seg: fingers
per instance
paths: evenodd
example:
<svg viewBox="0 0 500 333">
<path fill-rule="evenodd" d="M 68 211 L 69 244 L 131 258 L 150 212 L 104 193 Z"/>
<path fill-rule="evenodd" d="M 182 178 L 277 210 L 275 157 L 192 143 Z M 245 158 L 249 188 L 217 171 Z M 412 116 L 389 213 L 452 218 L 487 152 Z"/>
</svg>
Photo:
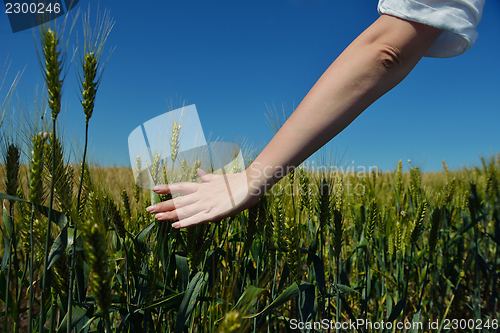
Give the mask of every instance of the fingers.
<svg viewBox="0 0 500 333">
<path fill-rule="evenodd" d="M 173 223 L 171 227 L 178 229 L 189 227 L 200 224 L 208 222 L 206 217 L 204 213 L 199 213 L 197 214 L 192 216 L 188 218 L 183 219 Z M 215 221 L 218 219 L 213 219 L 211 220 Z"/>
<path fill-rule="evenodd" d="M 192 195 L 187 195 L 185 196 L 179 197 L 152 205 L 146 208 L 147 211 L 152 214 L 157 213 L 162 213 L 172 211 L 179 208 L 193 204 L 197 199 Z"/>
<path fill-rule="evenodd" d="M 180 183 L 176 183 L 168 185 L 167 184 L 157 185 L 152 188 L 153 191 L 158 194 L 189 194 L 194 193 L 198 189 L 199 185 L 198 183 L 184 182 L 178 182 Z"/>
<path fill-rule="evenodd" d="M 176 208 L 170 211 L 160 212 L 155 215 L 155 218 L 161 221 L 166 220 L 178 220 L 191 217 L 192 216 L 200 212 L 203 209 L 198 205 L 193 204 L 188 206 L 180 207 L 174 207 Z"/>
<path fill-rule="evenodd" d="M 197 172 L 203 183 L 194 183 L 188 182 L 158 185 L 151 188 L 155 193 L 162 194 L 186 194 L 176 198 L 147 207 L 146 209 L 149 213 L 154 214 L 156 219 L 160 221 L 179 220 L 173 224 L 173 228 L 182 228 L 214 220 L 214 215 L 218 215 L 215 211 L 221 211 L 220 205 L 225 212 L 225 207 L 229 203 L 224 200 L 228 194 L 227 184 L 220 175 L 210 174 L 199 168 Z"/>
<path fill-rule="evenodd" d="M 190 194 L 196 192 L 200 184 L 192 182 L 178 182 L 180 183 L 169 184 L 171 185 L 165 184 L 155 186 L 151 189 L 156 193 L 161 194 Z M 204 182 L 208 182 L 212 181 L 220 176 L 218 175 L 210 174 L 205 171 L 201 169 L 198 169 L 197 172 L 199 176 Z"/>
<path fill-rule="evenodd" d="M 202 205 L 196 204 L 198 200 L 195 195 L 185 195 L 187 196 L 180 197 L 163 202 L 158 203 L 154 205 L 147 207 L 146 209 L 149 213 L 154 214 L 156 219 L 161 220 L 176 220 L 186 218 L 198 213 L 202 210 Z"/>
</svg>

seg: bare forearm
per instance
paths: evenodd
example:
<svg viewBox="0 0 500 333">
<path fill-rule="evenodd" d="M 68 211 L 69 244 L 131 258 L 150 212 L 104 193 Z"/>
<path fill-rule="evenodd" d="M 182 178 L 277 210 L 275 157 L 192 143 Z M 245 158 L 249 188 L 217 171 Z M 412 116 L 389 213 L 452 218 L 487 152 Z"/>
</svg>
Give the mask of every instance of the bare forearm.
<svg viewBox="0 0 500 333">
<path fill-rule="evenodd" d="M 259 156 L 244 173 L 229 174 L 224 176 L 207 174 L 199 170 L 198 174 L 204 183 L 182 183 L 158 186 L 153 189 L 156 193 L 171 194 L 181 193 L 185 195 L 148 207 L 148 212 L 154 214 L 158 220 L 180 220 L 172 225 L 176 228 L 182 228 L 210 221 L 216 221 L 241 211 L 256 203 L 258 198 L 288 171 L 290 167 L 295 167 L 339 133 L 373 102 L 400 82 L 412 69 L 441 32 L 437 29 L 408 22 L 388 16 L 382 16 L 361 35 L 341 54 L 316 83 L 295 111 Z"/>
<path fill-rule="evenodd" d="M 441 31 L 435 28 L 402 20 L 389 16 L 383 15 L 355 40 L 332 64 L 320 78 L 287 121 L 246 172 L 251 179 L 263 184 L 266 189 L 278 180 L 288 168 L 297 166 L 339 133 L 370 105 L 376 100 L 404 79 L 414 67 L 439 35 Z"/>
</svg>

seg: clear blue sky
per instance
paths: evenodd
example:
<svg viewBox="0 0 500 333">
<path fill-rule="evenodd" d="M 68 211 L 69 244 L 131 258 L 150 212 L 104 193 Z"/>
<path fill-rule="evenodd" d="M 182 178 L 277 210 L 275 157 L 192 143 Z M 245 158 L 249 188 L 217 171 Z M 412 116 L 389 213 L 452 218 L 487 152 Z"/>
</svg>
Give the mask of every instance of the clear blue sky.
<svg viewBox="0 0 500 333">
<path fill-rule="evenodd" d="M 274 105 L 280 110 L 284 103 L 289 113 L 296 107 L 322 73 L 350 42 L 377 18 L 376 1 L 359 0 L 343 1 L 322 0 L 230 1 L 126 1 L 101 1 L 100 8 L 109 10 L 116 23 L 108 40 L 107 48 L 116 47 L 106 68 L 96 101 L 94 114 L 90 122 L 90 149 L 95 160 L 102 164 L 129 165 L 127 139 L 132 130 L 146 121 L 167 111 L 171 100 L 176 108 L 182 103 L 195 104 L 206 136 L 234 142 L 246 142 L 258 149 L 263 148 L 273 135 L 266 121 L 266 105 Z M 500 151 L 500 42 L 500 3 L 496 0 L 487 0 L 482 20 L 478 27 L 479 37 L 474 47 L 461 56 L 448 59 L 424 58 L 402 83 L 375 103 L 347 128 L 327 145 L 327 153 L 344 156 L 342 162 L 367 167 L 377 165 L 384 170 L 396 168 L 398 159 L 411 160 L 425 171 L 442 170 L 441 161 L 445 159 L 449 167 L 454 169 L 480 163 L 479 156 L 489 156 Z M 0 14 L 0 62 L 11 61 L 6 81 L 11 81 L 17 71 L 26 67 L 17 91 L 19 97 L 30 109 L 36 84 L 43 81 L 36 54 L 32 30 L 12 34 L 7 16 L 3 10 Z M 74 66 L 69 70 L 64 89 L 64 110 L 60 118 L 67 137 L 83 141 L 84 117 L 78 98 Z M 81 0 L 77 7 L 86 12 L 91 2 L 91 13 L 96 14 L 97 1 Z M 16 100 L 11 106 L 11 113 L 18 105 Z M 0 93 L 2 98 L 6 91 L 5 87 Z"/>
</svg>

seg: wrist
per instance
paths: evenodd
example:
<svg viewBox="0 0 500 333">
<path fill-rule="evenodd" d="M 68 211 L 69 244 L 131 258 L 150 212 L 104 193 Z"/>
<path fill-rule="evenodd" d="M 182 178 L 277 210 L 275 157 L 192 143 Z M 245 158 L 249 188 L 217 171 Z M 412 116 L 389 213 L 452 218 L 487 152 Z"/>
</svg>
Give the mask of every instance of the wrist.
<svg viewBox="0 0 500 333">
<path fill-rule="evenodd" d="M 286 168 L 279 166 L 273 166 L 255 161 L 245 170 L 245 171 L 249 188 L 249 193 L 252 195 L 260 196 L 264 194 L 271 189 L 273 185 L 286 175 L 290 170 L 286 170 Z"/>
</svg>

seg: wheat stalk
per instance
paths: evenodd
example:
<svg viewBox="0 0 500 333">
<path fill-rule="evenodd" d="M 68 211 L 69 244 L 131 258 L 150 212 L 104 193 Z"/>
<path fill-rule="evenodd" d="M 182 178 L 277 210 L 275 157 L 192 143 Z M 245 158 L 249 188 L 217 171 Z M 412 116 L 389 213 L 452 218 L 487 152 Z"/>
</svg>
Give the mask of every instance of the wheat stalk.
<svg viewBox="0 0 500 333">
<path fill-rule="evenodd" d="M 366 226 L 366 239 L 367 239 L 369 243 L 372 239 L 375 227 L 377 223 L 378 217 L 378 209 L 376 199 L 374 198 L 370 203 L 368 209 L 368 215 L 367 213 L 368 220 Z"/>
<path fill-rule="evenodd" d="M 20 150 L 16 145 L 11 143 L 8 147 L 5 159 L 6 173 L 6 181 L 5 185 L 7 194 L 14 197 L 17 195 L 17 191 L 19 184 Z M 6 299 L 5 302 L 5 331 L 8 332 L 8 323 L 9 301 L 9 293 L 11 269 L 12 251 L 13 248 L 14 262 L 17 265 L 17 246 L 15 225 L 14 218 L 14 201 L 10 199 L 9 204 L 8 217 L 11 221 L 10 239 L 8 244 L 9 250 L 9 255 L 7 261 L 7 268 L 5 290 Z M 19 321 L 18 318 L 14 322 L 14 330 L 18 330 L 17 326 Z M 17 277 L 15 280 L 16 295 L 17 295 L 18 283 Z M 17 309 L 13 311 L 17 314 Z"/>
<path fill-rule="evenodd" d="M 180 135 L 181 125 L 174 122 L 172 128 L 172 133 L 170 143 L 171 153 L 170 151 L 172 163 L 172 168 L 174 167 L 177 156 L 179 152 L 180 142 Z"/>
<path fill-rule="evenodd" d="M 48 103 L 49 107 L 52 111 L 52 137 L 51 141 L 52 147 L 52 164 L 51 179 L 48 218 L 46 237 L 44 267 L 42 279 L 42 300 L 40 310 L 40 333 L 43 333 L 46 316 L 44 304 L 46 299 L 47 279 L 47 268 L 49 249 L 49 241 L 51 233 L 51 219 L 55 182 L 55 160 L 56 124 L 56 120 L 61 108 L 61 96 L 63 81 L 61 77 L 63 64 L 63 60 L 58 49 L 59 43 L 59 38 L 54 31 L 43 26 L 41 32 L 41 37 L 42 53 L 45 67 L 44 74 L 48 92 Z"/>
</svg>

